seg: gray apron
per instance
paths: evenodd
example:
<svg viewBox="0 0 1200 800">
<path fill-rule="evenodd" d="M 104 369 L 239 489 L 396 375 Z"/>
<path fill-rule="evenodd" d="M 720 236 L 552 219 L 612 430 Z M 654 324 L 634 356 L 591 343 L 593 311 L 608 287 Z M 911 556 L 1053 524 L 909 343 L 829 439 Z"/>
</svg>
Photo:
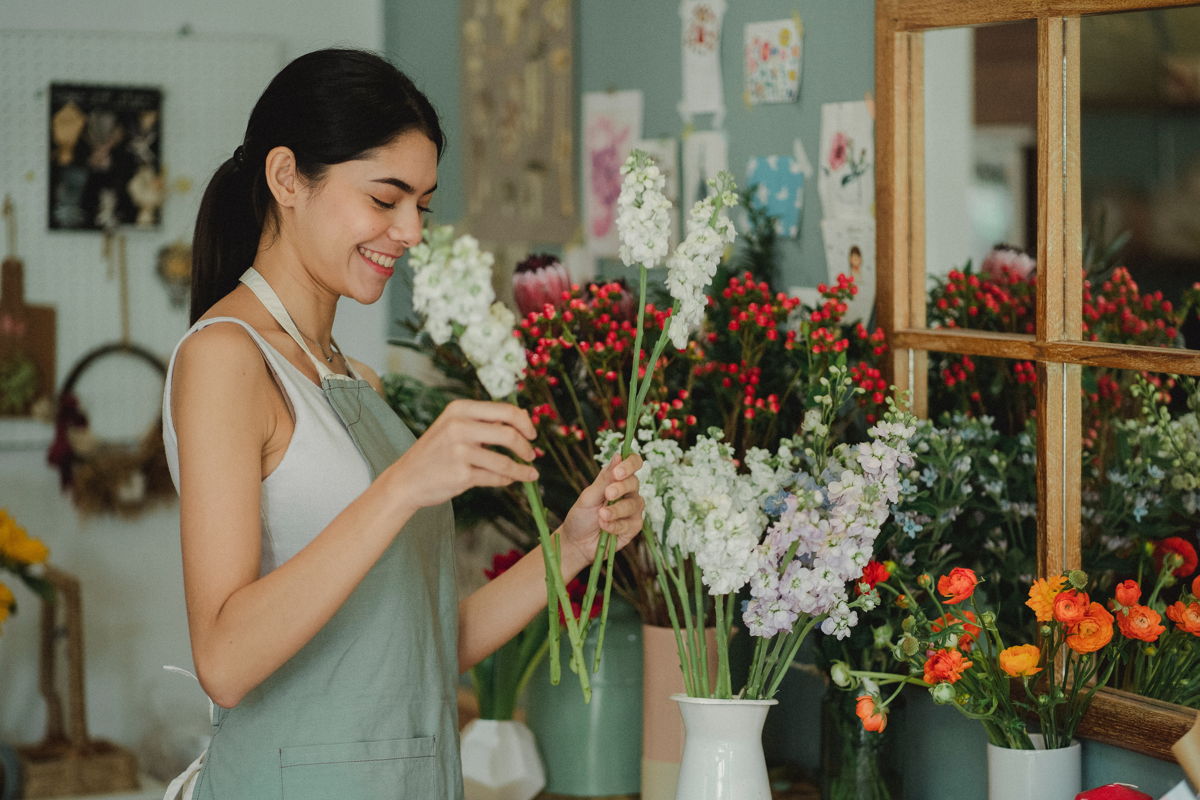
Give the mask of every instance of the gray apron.
<svg viewBox="0 0 1200 800">
<path fill-rule="evenodd" d="M 308 644 L 232 709 L 216 708 L 212 741 L 198 768 L 193 797 L 205 800 L 367 800 L 463 798 L 457 732 L 457 600 L 453 569 L 453 517 L 449 503 L 417 511 L 341 608 Z M 311 358 L 321 376 L 321 389 L 370 467 L 373 478 L 395 461 L 416 439 L 367 381 L 336 374 L 311 354 L 275 292 L 253 268 L 241 278 Z"/>
</svg>

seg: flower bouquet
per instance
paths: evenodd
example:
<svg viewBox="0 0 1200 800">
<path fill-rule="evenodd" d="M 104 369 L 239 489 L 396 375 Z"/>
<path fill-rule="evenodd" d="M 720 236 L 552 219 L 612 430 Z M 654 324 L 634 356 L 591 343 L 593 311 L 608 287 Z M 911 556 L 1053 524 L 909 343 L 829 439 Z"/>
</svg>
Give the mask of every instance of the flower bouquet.
<svg viewBox="0 0 1200 800">
<path fill-rule="evenodd" d="M 857 621 L 856 609 L 873 607 L 878 595 L 871 591 L 850 599 L 845 585 L 862 574 L 879 531 L 899 497 L 900 470 L 913 462 L 907 439 L 913 434 L 912 417 L 894 407 L 869 431 L 870 441 L 856 445 L 836 442 L 829 425 L 856 390 L 844 364 L 835 366 L 814 388 L 814 398 L 798 439 L 783 439 L 774 452 L 752 447 L 739 466 L 730 445 L 714 429 L 686 451 L 673 441 L 648 437 L 638 445 L 645 463 L 640 478 L 647 509 L 644 539 L 654 558 L 657 579 L 674 629 L 688 696 L 710 698 L 771 699 L 805 638 L 817 626 L 831 635 L 845 637 Z M 748 585 L 751 597 L 740 617 L 755 642 L 747 683 L 734 693 L 728 660 L 738 592 Z M 718 674 L 708 675 L 704 626 L 711 612 L 716 620 Z M 616 445 L 609 439 L 602 454 Z"/>
<path fill-rule="evenodd" d="M 1034 749 L 1030 720 L 1035 720 L 1046 750 L 1068 747 L 1098 687 L 1106 684 L 1118 660 L 1119 648 L 1113 644 L 1114 616 L 1085 592 L 1089 578 L 1081 570 L 1032 582 L 1027 606 L 1035 612 L 1042 644 L 1006 644 L 997 626 L 995 613 L 981 609 L 975 589 L 980 581 L 972 570 L 957 566 L 934 582 L 927 573 L 918 577 L 917 586 L 879 584 L 909 610 L 900 635 L 892 644 L 893 657 L 908 667 L 907 674 L 856 670 L 843 663 L 833 665 L 833 681 L 844 688 L 863 690 L 859 697 L 858 715 L 867 729 L 882 730 L 886 725 L 888 708 L 906 684 L 928 688 L 935 702 L 950 705 L 983 725 L 991 744 L 1005 749 Z M 1013 691 L 1012 681 L 1019 680 L 1021 691 Z M 884 686 L 896 686 L 885 699 Z"/>
</svg>

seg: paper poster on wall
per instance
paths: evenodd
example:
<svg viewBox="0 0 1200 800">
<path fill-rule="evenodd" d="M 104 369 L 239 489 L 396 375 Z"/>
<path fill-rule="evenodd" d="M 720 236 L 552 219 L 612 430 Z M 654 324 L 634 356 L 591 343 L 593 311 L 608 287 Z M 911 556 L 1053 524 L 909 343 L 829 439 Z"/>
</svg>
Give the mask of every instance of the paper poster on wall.
<svg viewBox="0 0 1200 800">
<path fill-rule="evenodd" d="M 583 97 L 583 123 L 582 172 L 584 183 L 585 236 L 589 249 L 595 256 L 616 257 L 619 250 L 616 227 L 616 203 L 621 183 L 620 167 L 637 141 L 641 138 L 643 99 L 642 91 L 630 91 L 585 93 Z"/>
<path fill-rule="evenodd" d="M 869 217 L 824 219 L 821 224 L 829 282 L 835 283 L 839 274 L 846 274 L 854 279 L 858 292 L 850 302 L 844 320 L 849 321 L 860 320 L 867 324 L 873 314 L 876 285 L 875 228 L 874 219 Z"/>
<path fill-rule="evenodd" d="M 794 102 L 798 98 L 802 59 L 802 29 L 798 18 L 765 22 L 747 23 L 744 34 L 744 97 L 748 105 Z"/>
<path fill-rule="evenodd" d="M 715 179 L 719 172 L 728 169 L 728 142 L 726 134 L 722 131 L 693 132 L 684 139 L 682 175 L 681 206 L 686 212 L 696 202 L 708 195 L 709 188 L 707 184 L 708 180 Z"/>
<path fill-rule="evenodd" d="M 726 6 L 725 0 L 682 0 L 679 11 L 682 23 L 682 79 L 683 95 L 677 109 L 686 123 L 698 114 L 714 113 L 714 128 L 722 125 L 725 112 L 720 57 L 721 30 Z"/>
<path fill-rule="evenodd" d="M 755 187 L 752 202 L 758 207 L 764 209 L 774 219 L 775 234 L 795 239 L 799 234 L 803 205 L 805 176 L 800 164 L 793 157 L 772 155 L 752 158 L 747 166 L 746 187 Z"/>
<path fill-rule="evenodd" d="M 678 140 L 671 138 L 657 138 L 655 139 L 644 139 L 635 143 L 635 147 L 647 153 L 661 169 L 665 178 L 664 195 L 672 204 L 670 215 L 670 243 L 673 248 L 678 239 L 680 213 L 679 215 L 680 186 L 678 148 Z"/>
<path fill-rule="evenodd" d="M 866 102 L 852 102 L 826 104 L 822 106 L 818 186 L 824 218 L 831 219 L 874 216 L 874 140 L 873 121 Z"/>
<path fill-rule="evenodd" d="M 155 88 L 51 84 L 49 110 L 50 163 L 48 188 L 49 226 L 51 230 L 106 230 L 130 223 L 142 228 L 157 228 L 165 189 L 160 172 L 162 91 Z"/>
</svg>

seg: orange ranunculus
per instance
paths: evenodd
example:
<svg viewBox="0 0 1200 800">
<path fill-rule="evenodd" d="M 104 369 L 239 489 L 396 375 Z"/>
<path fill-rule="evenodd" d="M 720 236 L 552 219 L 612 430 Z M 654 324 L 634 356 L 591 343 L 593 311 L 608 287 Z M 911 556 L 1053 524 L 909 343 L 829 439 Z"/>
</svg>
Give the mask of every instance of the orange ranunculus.
<svg viewBox="0 0 1200 800">
<path fill-rule="evenodd" d="M 930 654 L 924 666 L 924 681 L 929 684 L 948 683 L 957 682 L 965 671 L 973 665 L 972 661 L 966 659 L 959 650 L 941 649 Z"/>
<path fill-rule="evenodd" d="M 887 722 L 887 716 L 886 709 L 878 707 L 875 698 L 871 695 L 862 695 L 857 697 L 856 714 L 862 722 L 864 729 L 870 732 L 881 732 L 885 729 Z"/>
<path fill-rule="evenodd" d="M 1091 602 L 1090 597 L 1085 593 L 1071 589 L 1059 593 L 1054 599 L 1053 610 L 1053 616 L 1055 620 L 1069 627 L 1075 625 L 1083 619 Z"/>
<path fill-rule="evenodd" d="M 1128 638 L 1141 640 L 1147 642 L 1154 642 L 1165 631 L 1165 627 L 1161 623 L 1161 615 L 1147 606 L 1135 604 L 1117 613 L 1116 618 L 1118 627 L 1123 635 Z"/>
<path fill-rule="evenodd" d="M 966 610 L 961 613 L 949 612 L 931 622 L 931 630 L 934 634 L 953 625 L 957 625 L 962 629 L 959 635 L 958 647 L 968 653 L 981 630 L 976 616 L 972 611 Z"/>
<path fill-rule="evenodd" d="M 0 582 L 0 624 L 2 624 L 9 615 L 14 604 L 15 600 L 13 593 L 4 583 Z"/>
<path fill-rule="evenodd" d="M 1026 644 L 1009 647 L 999 653 L 999 664 L 1002 670 L 1011 677 L 1021 677 L 1032 676 L 1043 669 L 1038 665 L 1041 655 L 1041 651 L 1036 645 Z"/>
<path fill-rule="evenodd" d="M 1029 598 L 1025 604 L 1034 611 L 1039 622 L 1047 622 L 1054 618 L 1054 599 L 1065 587 L 1067 580 L 1064 575 L 1035 580 L 1029 591 Z"/>
<path fill-rule="evenodd" d="M 1200 574 L 1198 574 L 1193 580 L 1191 587 L 1191 592 L 1194 598 L 1200 599 Z"/>
<path fill-rule="evenodd" d="M 950 573 L 939 578 L 937 584 L 937 590 L 943 597 L 946 604 L 957 604 L 971 596 L 978 582 L 978 578 L 972 570 L 960 567 L 952 568 Z"/>
<path fill-rule="evenodd" d="M 1066 639 L 1067 645 L 1077 652 L 1082 654 L 1095 652 L 1109 643 L 1112 639 L 1114 618 L 1100 603 L 1091 602 L 1083 618 L 1076 624 L 1069 629 Z"/>
<path fill-rule="evenodd" d="M 1136 581 L 1126 579 L 1115 588 L 1115 597 L 1118 604 L 1123 607 L 1131 607 L 1137 604 L 1141 595 L 1141 588 Z"/>
<path fill-rule="evenodd" d="M 1200 601 L 1194 601 L 1186 605 L 1182 601 L 1177 601 L 1166 609 L 1167 616 L 1176 623 L 1177 627 L 1185 632 L 1200 636 Z"/>
</svg>

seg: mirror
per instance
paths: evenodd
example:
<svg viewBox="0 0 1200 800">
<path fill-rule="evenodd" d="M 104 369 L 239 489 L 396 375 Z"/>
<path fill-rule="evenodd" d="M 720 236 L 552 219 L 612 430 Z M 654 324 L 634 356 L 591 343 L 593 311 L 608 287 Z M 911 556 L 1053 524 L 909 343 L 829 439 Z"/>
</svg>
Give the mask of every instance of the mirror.
<svg viewBox="0 0 1200 800">
<path fill-rule="evenodd" d="M 1170 325 L 1171 309 L 1179 309 L 1186 303 L 1185 292 L 1200 279 L 1200 7 L 1185 8 L 1155 9 L 1087 17 L 1081 21 L 1080 118 L 1081 183 L 1084 231 L 1084 266 L 1091 284 L 1083 299 L 1085 332 L 1107 342 L 1137 340 L 1145 345 L 1200 348 L 1200 333 L 1195 326 Z M 1166 326 L 1155 325 L 1159 317 L 1169 320 Z"/>
<path fill-rule="evenodd" d="M 1100 440 L 1087 437 L 1084 367 L 1200 374 L 1197 352 L 1133 346 L 1118 347 L 1084 338 L 1082 326 L 1084 202 L 1094 191 L 1087 170 L 1081 170 L 1081 89 L 1087 85 L 1080 54 L 1084 15 L 1168 6 L 1159 0 L 1069 0 L 1040 4 L 1009 0 L 974 5 L 944 0 L 876 0 L 878 317 L 892 339 L 892 380 L 912 392 L 914 410 L 925 414 L 937 405 L 948 365 L 996 359 L 1013 371 L 1018 363 L 1037 389 L 1037 564 L 1042 575 L 1084 566 L 1086 461 Z M 1037 279 L 1027 304 L 1041 317 L 1034 326 L 947 325 L 933 317 L 938 298 L 927 304 L 930 287 L 950 277 L 946 265 L 980 259 L 979 251 L 1000 234 L 1037 256 Z M 1191 727 L 1196 712 L 1178 705 L 1105 688 L 1080 727 L 1081 735 L 1171 761 L 1170 745 Z M 972 140 L 969 159 L 937 139 L 954 135 Z M 991 103 L 964 89 L 963 72 L 972 73 L 980 91 L 1004 98 Z M 940 91 L 970 97 L 971 107 L 948 111 Z M 1012 125 L 1008 137 L 987 139 L 988 126 Z M 968 180 L 951 183 L 945 171 L 956 170 Z M 989 119 L 983 114 L 1002 109 L 1011 118 Z M 1011 381 L 1017 377 L 996 366 L 992 371 Z M 1023 111 L 1032 96 L 1034 121 Z"/>
</svg>

